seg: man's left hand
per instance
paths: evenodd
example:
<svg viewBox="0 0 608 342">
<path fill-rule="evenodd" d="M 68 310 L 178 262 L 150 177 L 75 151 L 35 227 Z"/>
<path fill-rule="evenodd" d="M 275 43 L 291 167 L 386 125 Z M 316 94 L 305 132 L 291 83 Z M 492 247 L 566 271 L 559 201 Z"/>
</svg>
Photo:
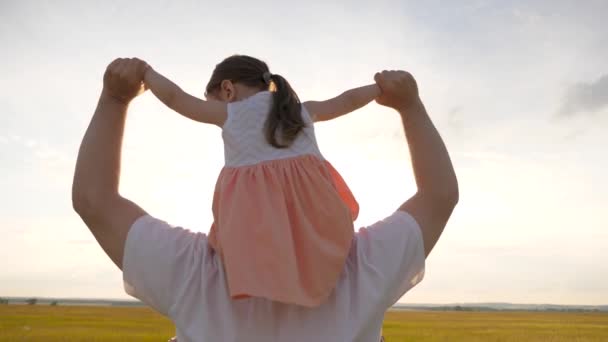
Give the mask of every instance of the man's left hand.
<svg viewBox="0 0 608 342">
<path fill-rule="evenodd" d="M 103 81 L 103 90 L 104 94 L 122 103 L 127 104 L 134 98 L 144 92 L 143 78 L 145 71 L 148 67 L 147 63 L 137 58 L 118 58 L 109 64 L 104 74 Z"/>
</svg>

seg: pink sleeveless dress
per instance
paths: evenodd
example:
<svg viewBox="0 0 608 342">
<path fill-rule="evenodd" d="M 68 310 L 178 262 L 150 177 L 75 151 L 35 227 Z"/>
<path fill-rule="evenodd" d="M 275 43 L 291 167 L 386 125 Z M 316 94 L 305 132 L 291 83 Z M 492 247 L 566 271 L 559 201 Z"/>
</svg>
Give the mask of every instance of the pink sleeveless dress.
<svg viewBox="0 0 608 342">
<path fill-rule="evenodd" d="M 210 245 L 220 255 L 227 277 L 228 289 L 232 298 L 261 297 L 276 301 L 310 307 L 318 306 L 331 294 L 342 271 L 354 234 L 353 223 L 359 212 L 358 203 L 343 179 L 330 163 L 323 158 L 316 141 L 313 123 L 306 108 L 302 105 L 302 116 L 307 125 L 288 149 L 278 149 L 271 146 L 264 137 L 264 125 L 272 103 L 272 92 L 263 91 L 241 101 L 228 104 L 228 116 L 223 128 L 225 163 L 217 181 L 212 207 L 214 219 L 209 236 Z"/>
</svg>

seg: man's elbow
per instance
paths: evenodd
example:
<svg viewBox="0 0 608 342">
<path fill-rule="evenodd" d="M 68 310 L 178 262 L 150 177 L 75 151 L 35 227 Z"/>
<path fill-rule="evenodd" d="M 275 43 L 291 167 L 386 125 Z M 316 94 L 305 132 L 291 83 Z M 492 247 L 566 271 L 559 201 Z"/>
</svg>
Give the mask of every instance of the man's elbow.
<svg viewBox="0 0 608 342">
<path fill-rule="evenodd" d="M 103 210 L 106 202 L 108 196 L 97 193 L 93 191 L 87 191 L 74 186 L 72 190 L 72 206 L 76 213 L 86 222 L 91 221 L 98 217 Z"/>
<path fill-rule="evenodd" d="M 454 180 L 454 185 L 447 190 L 445 196 L 445 201 L 448 206 L 453 210 L 457 204 L 458 203 L 460 194 L 459 193 L 459 188 L 457 180 Z"/>
<path fill-rule="evenodd" d="M 84 218 L 92 215 L 93 209 L 95 206 L 93 203 L 92 196 L 74 186 L 72 189 L 72 206 L 75 212 L 84 219 Z"/>
<path fill-rule="evenodd" d="M 448 191 L 446 191 L 444 198 L 445 203 L 450 206 L 453 208 L 456 206 L 459 200 L 459 189 L 457 185 Z"/>
<path fill-rule="evenodd" d="M 442 208 L 451 213 L 457 204 L 459 200 L 459 189 L 457 184 L 453 185 L 455 186 L 445 188 L 428 194 L 426 197 L 432 201 L 436 207 Z"/>
<path fill-rule="evenodd" d="M 453 209 L 457 204 L 459 200 L 459 187 L 457 178 L 455 174 L 451 174 L 453 175 L 447 179 L 449 180 L 441 193 L 442 199 L 446 205 Z"/>
</svg>

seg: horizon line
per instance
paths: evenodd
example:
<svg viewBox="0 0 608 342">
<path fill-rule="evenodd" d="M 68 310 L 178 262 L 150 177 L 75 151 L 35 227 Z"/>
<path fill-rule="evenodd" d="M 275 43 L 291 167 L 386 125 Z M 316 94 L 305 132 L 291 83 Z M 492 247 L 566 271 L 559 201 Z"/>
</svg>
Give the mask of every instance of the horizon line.
<svg viewBox="0 0 608 342">
<path fill-rule="evenodd" d="M 488 301 L 484 302 L 445 302 L 441 303 L 421 302 L 415 302 L 409 303 L 397 302 L 390 307 L 399 306 L 434 305 L 432 306 L 473 305 L 477 304 L 480 305 L 519 305 L 540 306 L 544 305 L 559 306 L 599 307 L 608 306 L 608 303 L 604 304 L 557 304 L 545 302 L 535 303 L 529 303 L 507 302 L 501 301 L 491 302 Z M 113 298 L 91 297 L 59 297 L 37 296 L 4 296 L 0 295 L 0 298 L 5 299 L 33 299 L 54 300 L 59 301 L 63 300 L 80 301 L 89 301 L 91 302 L 100 301 L 109 302 L 107 301 L 121 302 L 144 303 L 137 299 Z"/>
</svg>

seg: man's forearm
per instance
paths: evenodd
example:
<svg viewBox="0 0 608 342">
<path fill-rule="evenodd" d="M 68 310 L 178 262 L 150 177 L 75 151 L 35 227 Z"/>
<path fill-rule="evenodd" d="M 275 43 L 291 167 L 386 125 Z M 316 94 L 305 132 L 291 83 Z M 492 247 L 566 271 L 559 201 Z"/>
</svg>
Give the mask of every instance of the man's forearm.
<svg viewBox="0 0 608 342">
<path fill-rule="evenodd" d="M 81 144 L 77 160 L 72 191 L 74 206 L 78 211 L 91 209 L 97 202 L 101 203 L 100 199 L 110 196 L 118 195 L 121 149 L 127 108 L 127 104 L 109 96 L 102 91 L 97 107 Z"/>
<path fill-rule="evenodd" d="M 411 156 L 412 164 L 416 182 L 419 193 L 432 198 L 437 198 L 444 199 L 450 202 L 458 200 L 458 186 L 456 177 L 448 152 L 444 143 L 426 111 L 426 110 L 421 100 L 407 108 L 403 108 L 398 111 L 401 115 Z"/>
</svg>

